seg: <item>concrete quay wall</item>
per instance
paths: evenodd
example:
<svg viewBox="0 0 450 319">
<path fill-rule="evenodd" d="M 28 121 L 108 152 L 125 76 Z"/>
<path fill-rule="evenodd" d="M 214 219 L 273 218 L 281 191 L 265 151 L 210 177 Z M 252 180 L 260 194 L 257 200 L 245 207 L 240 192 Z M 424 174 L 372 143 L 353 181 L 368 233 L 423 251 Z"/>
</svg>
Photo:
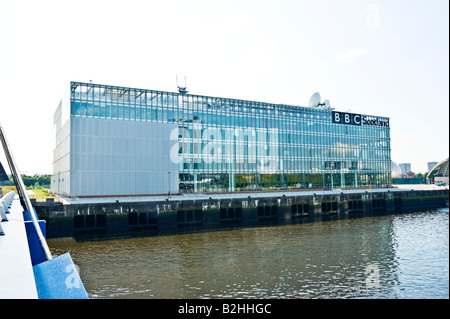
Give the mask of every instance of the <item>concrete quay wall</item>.
<svg viewBox="0 0 450 319">
<path fill-rule="evenodd" d="M 234 194 L 215 196 L 174 196 L 164 199 L 158 198 L 136 201 L 93 202 L 64 204 L 50 200 L 46 202 L 32 202 L 40 219 L 46 220 L 48 238 L 67 237 L 92 239 L 96 237 L 150 235 L 198 231 L 207 231 L 234 228 L 312 222 L 339 219 L 374 216 L 382 214 L 396 214 L 414 211 L 447 207 L 450 191 L 446 190 L 371 190 L 333 192 L 269 194 Z"/>
</svg>

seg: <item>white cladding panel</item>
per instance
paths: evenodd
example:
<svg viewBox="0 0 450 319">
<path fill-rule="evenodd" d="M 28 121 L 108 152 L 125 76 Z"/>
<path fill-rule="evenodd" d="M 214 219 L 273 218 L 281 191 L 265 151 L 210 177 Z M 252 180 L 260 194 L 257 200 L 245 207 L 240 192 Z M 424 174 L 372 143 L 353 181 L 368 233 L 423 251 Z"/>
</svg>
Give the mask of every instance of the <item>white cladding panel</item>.
<svg viewBox="0 0 450 319">
<path fill-rule="evenodd" d="M 70 146 L 70 131 L 71 129 L 70 122 L 67 117 L 67 102 L 63 99 L 56 110 L 54 116 L 53 131 L 54 135 L 53 140 L 53 173 L 51 177 L 51 185 L 50 187 L 52 191 L 62 194 L 70 194 L 70 165 L 71 161 Z"/>
<path fill-rule="evenodd" d="M 172 148 L 178 148 L 178 139 L 171 141 L 170 136 L 178 137 L 178 125 L 169 123 L 144 122 L 93 118 L 71 117 L 71 124 L 71 189 L 71 196 L 139 195 L 158 194 L 178 193 L 178 164 L 172 161 L 169 155 Z"/>
</svg>

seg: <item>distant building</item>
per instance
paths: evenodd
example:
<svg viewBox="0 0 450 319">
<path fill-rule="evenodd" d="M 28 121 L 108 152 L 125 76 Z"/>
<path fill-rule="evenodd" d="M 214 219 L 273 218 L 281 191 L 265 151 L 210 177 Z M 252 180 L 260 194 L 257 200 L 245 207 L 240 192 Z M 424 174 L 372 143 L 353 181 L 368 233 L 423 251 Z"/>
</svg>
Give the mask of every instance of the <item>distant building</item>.
<svg viewBox="0 0 450 319">
<path fill-rule="evenodd" d="M 392 170 L 391 175 L 393 179 L 403 178 L 402 177 L 402 172 L 399 166 L 396 162 L 392 161 Z"/>
<path fill-rule="evenodd" d="M 415 173 L 411 171 L 409 171 L 403 175 L 407 178 L 415 178 Z"/>
<path fill-rule="evenodd" d="M 436 166 L 438 162 L 428 162 L 427 165 L 428 163 L 428 168 L 427 172 L 431 172 L 432 169 Z"/>
<path fill-rule="evenodd" d="M 430 171 L 427 176 L 427 177 L 431 182 L 436 184 L 444 182 L 444 183 L 449 184 L 449 158 L 446 158 L 435 165 Z"/>
<path fill-rule="evenodd" d="M 400 163 L 399 166 L 403 174 L 406 174 L 411 171 L 411 164 L 409 163 Z"/>
<path fill-rule="evenodd" d="M 416 177 L 414 173 L 410 171 L 403 174 L 399 166 L 399 165 L 392 161 L 392 173 L 391 173 L 393 181 L 393 184 L 423 184 L 427 183 L 425 178 L 420 178 Z"/>
</svg>

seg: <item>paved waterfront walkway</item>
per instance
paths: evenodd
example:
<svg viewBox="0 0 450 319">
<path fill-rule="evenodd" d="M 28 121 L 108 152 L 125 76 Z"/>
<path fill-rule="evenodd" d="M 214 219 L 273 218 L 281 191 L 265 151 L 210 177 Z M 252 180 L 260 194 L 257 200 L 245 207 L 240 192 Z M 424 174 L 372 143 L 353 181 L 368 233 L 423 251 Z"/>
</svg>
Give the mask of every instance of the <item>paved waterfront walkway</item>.
<svg viewBox="0 0 450 319">
<path fill-rule="evenodd" d="M 10 211 L 7 215 L 8 221 L 1 224 L 5 234 L 6 235 L 0 236 L 0 299 L 38 299 L 33 269 L 29 249 L 26 231 L 23 218 L 23 210 L 18 198 L 17 194 L 12 203 Z"/>
<path fill-rule="evenodd" d="M 246 192 L 229 193 L 217 194 L 203 194 L 199 193 L 195 194 L 188 194 L 165 196 L 120 197 L 74 198 L 62 198 L 63 204 L 83 204 L 106 203 L 114 203 L 118 201 L 123 203 L 130 202 L 141 202 L 166 201 L 201 200 L 206 200 L 210 198 L 215 199 L 230 199 L 249 198 L 247 197 L 256 198 L 279 197 L 284 195 L 289 196 L 310 196 L 315 194 L 318 195 L 337 195 L 342 193 L 347 194 L 355 194 L 369 192 L 392 192 L 410 190 L 439 190 L 448 189 L 448 186 L 444 187 L 439 187 L 435 185 L 408 185 L 397 185 L 397 187 L 387 188 L 359 189 L 352 189 L 318 190 L 285 191 L 263 192 L 254 193 Z"/>
</svg>

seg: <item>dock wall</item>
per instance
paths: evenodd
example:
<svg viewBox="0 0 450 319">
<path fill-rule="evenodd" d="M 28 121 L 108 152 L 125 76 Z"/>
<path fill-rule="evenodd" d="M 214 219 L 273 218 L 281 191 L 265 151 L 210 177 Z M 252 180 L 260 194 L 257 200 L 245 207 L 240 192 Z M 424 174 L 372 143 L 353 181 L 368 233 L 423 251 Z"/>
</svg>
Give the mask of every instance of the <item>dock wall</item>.
<svg viewBox="0 0 450 319">
<path fill-rule="evenodd" d="M 90 238 L 95 237 L 149 235 L 198 231 L 206 231 L 232 228 L 312 222 L 337 219 L 374 216 L 382 214 L 397 214 L 414 211 L 439 208 L 448 206 L 449 190 L 389 191 L 363 191 L 359 193 L 346 193 L 295 195 L 287 193 L 279 196 L 272 195 L 241 198 L 225 197 L 216 198 L 212 197 L 199 199 L 183 197 L 149 201 L 77 204 L 64 205 L 50 200 L 46 202 L 32 202 L 40 219 L 46 220 L 47 238 L 68 237 Z"/>
</svg>

